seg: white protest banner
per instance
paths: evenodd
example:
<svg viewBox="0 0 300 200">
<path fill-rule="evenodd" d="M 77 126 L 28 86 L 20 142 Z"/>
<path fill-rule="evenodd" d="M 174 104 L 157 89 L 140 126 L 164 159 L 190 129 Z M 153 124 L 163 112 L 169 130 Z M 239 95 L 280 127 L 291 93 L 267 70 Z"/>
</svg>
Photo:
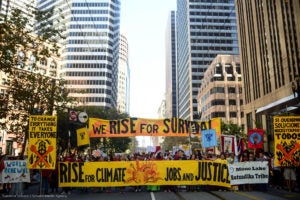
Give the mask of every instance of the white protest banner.
<svg viewBox="0 0 300 200">
<path fill-rule="evenodd" d="M 230 184 L 232 185 L 247 184 L 268 183 L 269 173 L 268 162 L 266 161 L 260 162 L 262 161 L 251 161 L 249 162 L 241 162 L 232 164 L 228 164 L 228 169 L 230 177 Z"/>
<path fill-rule="evenodd" d="M 4 163 L 4 168 L 2 172 L 2 183 L 9 183 L 26 182 L 30 182 L 30 174 L 29 170 L 27 166 L 27 160 L 5 160 Z"/>
</svg>

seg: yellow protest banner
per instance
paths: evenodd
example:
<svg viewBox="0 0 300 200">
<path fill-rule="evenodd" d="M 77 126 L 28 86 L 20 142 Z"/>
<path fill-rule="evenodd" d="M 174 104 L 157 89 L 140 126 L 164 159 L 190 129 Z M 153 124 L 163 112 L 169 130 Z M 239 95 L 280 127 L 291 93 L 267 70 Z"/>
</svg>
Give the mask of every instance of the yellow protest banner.
<svg viewBox="0 0 300 200">
<path fill-rule="evenodd" d="M 132 118 L 128 118 L 115 120 L 108 120 L 93 118 L 89 118 L 89 135 L 91 138 L 98 137 L 122 137 L 145 136 L 175 136 L 180 137 L 189 136 L 190 132 L 190 126 L 195 126 L 195 136 L 200 135 L 201 130 L 215 129 L 217 136 L 220 136 L 221 128 L 221 122 L 220 118 L 216 118 L 208 121 L 202 122 L 190 121 L 177 118 L 155 119 Z"/>
<path fill-rule="evenodd" d="M 90 141 L 87 129 L 86 127 L 82 128 L 76 130 L 77 136 L 77 146 L 89 145 L 90 143 Z"/>
<path fill-rule="evenodd" d="M 29 118 L 29 132 L 28 155 L 28 169 L 55 169 L 56 157 L 56 149 L 57 127 L 57 116 L 35 115 L 31 115 Z"/>
<path fill-rule="evenodd" d="M 227 165 L 227 161 L 215 160 L 217 161 L 205 161 L 186 160 L 182 161 L 123 161 L 101 162 L 63 162 L 59 163 L 59 187 L 111 187 L 128 186 L 151 185 L 214 185 L 226 187 L 230 187 L 230 179 Z"/>
<path fill-rule="evenodd" d="M 275 155 L 274 162 L 275 166 L 288 166 L 293 167 L 300 166 L 300 156 L 299 158 L 300 150 L 300 116 L 275 116 L 273 120 L 274 120 L 274 142 L 275 148 L 274 157 Z"/>
</svg>

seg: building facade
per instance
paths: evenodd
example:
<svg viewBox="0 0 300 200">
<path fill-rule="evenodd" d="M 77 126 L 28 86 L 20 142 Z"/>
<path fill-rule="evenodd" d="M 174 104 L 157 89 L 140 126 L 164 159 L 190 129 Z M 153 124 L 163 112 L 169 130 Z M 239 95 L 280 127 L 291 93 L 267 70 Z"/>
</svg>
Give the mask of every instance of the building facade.
<svg viewBox="0 0 300 200">
<path fill-rule="evenodd" d="M 38 74 L 53 80 L 58 80 L 59 78 L 58 69 L 60 65 L 61 61 L 60 57 L 56 54 L 52 54 L 49 56 L 45 56 L 37 62 L 35 57 L 31 51 L 24 51 L 21 45 L 18 49 L 17 56 L 19 60 L 18 65 L 15 67 L 22 73 L 33 73 Z M 14 110 L 9 110 L 5 118 L 1 118 L 0 122 L 5 123 L 6 128 L 4 129 L 0 128 L 0 155 L 4 154 L 17 156 L 22 150 L 22 143 L 16 140 L 16 135 L 20 134 L 20 130 L 16 129 L 11 130 L 11 126 L 12 127 L 19 123 L 25 123 L 20 121 L 20 119 L 11 119 L 11 115 L 17 113 L 22 113 L 22 111 L 17 108 Z M 11 79 L 5 73 L 0 70 L 0 106 L 3 106 L 1 100 L 5 98 L 9 98 L 9 92 Z M 51 48 L 50 44 L 44 43 L 44 46 L 40 45 L 41 49 L 46 48 Z M 36 105 L 33 112 L 41 112 L 39 105 Z"/>
<path fill-rule="evenodd" d="M 67 81 L 66 88 L 67 86 L 70 95 L 77 98 L 80 102 L 84 102 L 85 106 L 99 106 L 113 108 L 117 108 L 118 73 L 120 26 L 120 0 L 101 0 L 97 1 L 85 0 L 73 0 L 67 1 L 59 0 L 55 1 L 49 0 L 38 0 L 38 9 L 42 10 L 54 8 L 54 14 L 52 17 L 53 23 L 52 25 L 62 29 L 65 39 L 60 41 L 63 49 L 62 58 L 63 59 L 60 71 L 60 76 Z"/>
<path fill-rule="evenodd" d="M 177 0 L 177 55 L 178 89 L 178 116 L 181 118 L 194 120 L 198 118 L 197 107 L 197 100 L 198 90 L 201 86 L 201 83 L 204 76 L 204 72 L 218 54 L 229 54 L 238 55 L 238 44 L 236 22 L 235 7 L 234 0 L 224 0 L 220 1 L 216 0 Z"/>
<path fill-rule="evenodd" d="M 176 11 L 170 11 L 168 20 L 167 24 L 166 35 L 166 117 L 178 117 L 177 113 L 178 108 L 177 103 L 178 99 L 177 94 L 178 94 L 177 75 L 177 70 L 176 63 L 177 59 L 176 40 Z"/>
<path fill-rule="evenodd" d="M 124 33 L 121 33 L 120 36 L 119 58 L 118 67 L 118 85 L 117 108 L 119 112 L 124 113 L 129 113 L 130 98 L 130 70 L 128 60 L 128 50 L 129 50 L 128 46 L 128 42 L 126 37 Z"/>
<path fill-rule="evenodd" d="M 299 93 L 300 57 L 300 4 L 299 0 L 258 0 L 254 1 L 250 0 L 236 0 L 237 19 L 238 25 L 240 52 L 240 57 L 242 65 L 241 69 L 244 82 L 244 110 L 246 121 L 246 129 L 256 128 L 259 123 L 266 132 L 264 140 L 265 144 L 264 148 L 267 150 L 273 150 L 273 116 L 282 113 L 293 113 L 299 116 L 299 94 L 292 90 L 297 89 Z"/>
<path fill-rule="evenodd" d="M 23 13 L 28 14 L 28 16 L 32 16 L 33 10 L 34 12 L 34 7 L 31 6 L 37 5 L 36 4 L 37 0 L 30 0 L 32 1 L 24 0 L 1 0 L 0 3 L 0 20 L 3 19 L 5 19 L 5 16 L 8 16 L 13 8 L 15 8 L 20 9 Z M 30 18 L 28 17 L 29 21 L 26 28 L 33 30 L 33 26 L 34 22 L 35 22 L 34 17 Z"/>
<path fill-rule="evenodd" d="M 226 123 L 232 122 L 232 123 L 243 127 L 244 123 L 244 116 L 242 108 L 243 104 L 242 87 L 242 81 L 240 61 L 239 56 L 235 55 L 218 55 L 207 69 L 202 80 L 202 84 L 199 90 L 197 101 L 198 103 L 198 110 L 200 114 L 200 121 L 207 121 L 213 118 L 220 118 Z"/>
</svg>

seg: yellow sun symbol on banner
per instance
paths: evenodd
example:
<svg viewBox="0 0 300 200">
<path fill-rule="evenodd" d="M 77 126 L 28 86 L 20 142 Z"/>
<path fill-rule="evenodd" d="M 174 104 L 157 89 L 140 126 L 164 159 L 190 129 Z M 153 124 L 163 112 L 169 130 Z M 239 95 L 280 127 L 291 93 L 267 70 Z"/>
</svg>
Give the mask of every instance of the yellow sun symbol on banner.
<svg viewBox="0 0 300 200">
<path fill-rule="evenodd" d="M 130 168 L 125 171 L 127 172 L 125 173 L 130 174 L 128 180 L 127 178 L 126 183 L 129 183 L 134 182 L 140 184 L 151 183 L 155 183 L 159 180 L 163 180 L 160 176 L 159 178 L 159 173 L 157 172 L 157 168 L 156 163 L 150 162 L 142 163 L 144 164 L 140 165 L 139 161 L 136 161 L 135 166 L 134 164 L 130 164 Z"/>
</svg>

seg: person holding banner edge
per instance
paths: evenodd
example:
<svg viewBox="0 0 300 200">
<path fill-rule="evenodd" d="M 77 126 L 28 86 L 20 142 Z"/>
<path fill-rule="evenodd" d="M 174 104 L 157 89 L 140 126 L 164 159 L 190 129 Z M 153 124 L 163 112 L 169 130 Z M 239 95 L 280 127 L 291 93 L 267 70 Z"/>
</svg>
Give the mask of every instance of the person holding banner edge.
<svg viewBox="0 0 300 200">
<path fill-rule="evenodd" d="M 295 191 L 296 183 L 296 175 L 295 168 L 291 167 L 284 167 L 284 171 L 283 172 L 286 186 L 287 186 L 289 192 L 293 192 Z"/>
</svg>

